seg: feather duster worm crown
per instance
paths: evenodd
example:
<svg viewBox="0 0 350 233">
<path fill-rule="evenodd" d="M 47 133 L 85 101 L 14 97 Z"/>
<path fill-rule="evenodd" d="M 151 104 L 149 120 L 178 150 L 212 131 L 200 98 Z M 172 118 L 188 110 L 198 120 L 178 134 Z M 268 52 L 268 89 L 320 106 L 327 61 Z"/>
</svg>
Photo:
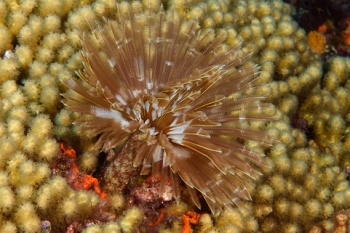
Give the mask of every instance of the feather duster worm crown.
<svg viewBox="0 0 350 233">
<path fill-rule="evenodd" d="M 242 53 L 239 46 L 231 48 L 223 43 L 225 35 L 215 37 L 214 32 L 200 33 L 197 20 L 186 21 L 174 10 L 154 12 L 149 10 L 142 13 L 129 10 L 127 14 L 120 14 L 118 21 L 106 20 L 104 25 L 99 24 L 92 27 L 92 34 L 82 36 L 82 56 L 85 70 L 78 72 L 79 80 L 62 80 L 72 90 L 64 94 L 66 107 L 73 111 L 86 114 L 78 122 L 92 136 L 99 136 L 95 146 L 105 151 L 115 147 L 125 138 L 136 133 L 141 133 L 143 138 L 137 153 L 133 159 L 133 167 L 141 166 L 141 176 L 151 173 L 154 177 L 161 176 L 160 195 L 169 192 L 177 199 L 180 195 L 178 176 L 184 181 L 195 204 L 200 207 L 196 193 L 197 189 L 203 196 L 213 212 L 224 206 L 238 205 L 238 199 L 251 199 L 246 187 L 250 180 L 260 175 L 257 168 L 264 163 L 262 155 L 247 148 L 244 142 L 251 140 L 270 145 L 272 139 L 263 133 L 250 129 L 248 124 L 252 121 L 262 121 L 271 119 L 267 112 L 271 111 L 271 105 L 260 102 L 264 96 L 246 94 L 262 85 L 257 78 L 258 66 L 243 64 L 249 56 Z M 165 185 L 170 179 L 172 186 L 171 191 L 165 189 Z"/>
</svg>

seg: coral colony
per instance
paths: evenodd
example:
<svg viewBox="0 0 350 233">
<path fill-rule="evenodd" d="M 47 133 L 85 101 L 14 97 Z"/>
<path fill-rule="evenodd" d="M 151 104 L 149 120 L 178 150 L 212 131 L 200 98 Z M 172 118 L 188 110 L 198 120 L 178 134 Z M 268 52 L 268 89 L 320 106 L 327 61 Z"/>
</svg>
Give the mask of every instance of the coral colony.
<svg viewBox="0 0 350 233">
<path fill-rule="evenodd" d="M 63 81 L 72 91 L 66 92 L 64 103 L 68 109 L 76 112 L 88 114 L 76 121 L 91 136 L 99 136 L 95 146 L 105 152 L 116 147 L 128 136 L 127 142 L 113 161 L 110 162 L 103 175 L 104 188 L 110 191 L 123 190 L 123 186 L 138 167 L 141 175 L 151 174 L 154 181 L 160 177 L 159 195 L 165 199 L 180 198 L 179 176 L 185 184 L 197 208 L 201 207 L 196 190 L 200 192 L 212 211 L 215 212 L 225 206 L 239 205 L 239 199 L 249 200 L 250 196 L 246 186 L 250 184 L 250 179 L 257 179 L 260 174 L 258 170 L 259 166 L 267 166 L 264 162 L 261 152 L 248 147 L 244 142 L 252 140 L 269 146 L 274 139 L 250 127 L 250 122 L 272 120 L 273 106 L 261 102 L 265 97 L 256 90 L 263 85 L 258 78 L 258 67 L 247 62 L 249 55 L 243 53 L 238 46 L 231 48 L 224 44 L 226 33 L 215 37 L 211 31 L 200 33 L 197 20 L 186 21 L 173 8 L 166 13 L 163 9 L 156 12 L 149 10 L 142 12 L 135 12 L 131 10 L 119 15 L 118 21 L 107 21 L 92 27 L 93 35 L 84 34 L 82 41 L 83 46 L 82 55 L 85 69 L 78 73 L 81 80 L 68 79 Z M 130 155 L 130 151 L 136 152 Z"/>
<path fill-rule="evenodd" d="M 298 232 L 321 233 L 330 232 L 349 233 L 350 219 L 349 155 L 350 147 L 350 41 L 349 5 L 347 0 L 321 0 L 308 5 L 307 1 L 257 0 L 129 0 L 0 0 L 0 231 L 8 233 L 26 232 L 67 233 L 199 232 L 261 232 L 265 233 Z M 73 111 L 69 110 L 62 104 L 62 99 Z M 276 139 L 271 147 L 270 137 Z"/>
</svg>

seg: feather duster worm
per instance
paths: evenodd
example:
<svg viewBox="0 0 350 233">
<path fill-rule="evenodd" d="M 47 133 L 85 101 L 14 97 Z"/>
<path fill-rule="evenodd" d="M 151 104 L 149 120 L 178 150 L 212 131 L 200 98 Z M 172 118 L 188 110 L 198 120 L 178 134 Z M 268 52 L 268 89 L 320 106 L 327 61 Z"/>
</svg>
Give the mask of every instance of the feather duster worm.
<svg viewBox="0 0 350 233">
<path fill-rule="evenodd" d="M 126 137 L 133 138 L 133 143 L 137 143 L 137 153 L 130 158 L 134 167 L 141 167 L 141 176 L 151 173 L 153 177 L 161 176 L 160 195 L 170 191 L 173 198 L 179 198 L 178 176 L 186 183 L 195 205 L 201 207 L 195 191 L 201 192 L 213 213 L 223 206 L 231 207 L 241 199 L 251 199 L 246 187 L 249 179 L 255 179 L 259 176 L 258 167 L 264 164 L 263 155 L 245 147 L 244 142 L 250 140 L 269 145 L 273 139 L 261 132 L 249 129 L 249 122 L 273 119 L 267 113 L 271 105 L 260 102 L 265 96 L 247 95 L 262 84 L 258 81 L 258 66 L 243 64 L 250 56 L 242 53 L 239 46 L 231 48 L 224 43 L 225 36 L 214 36 L 214 32 L 200 33 L 198 21 L 194 20 L 187 21 L 174 10 L 154 12 L 150 10 L 141 13 L 130 10 L 124 14 L 119 13 L 118 21 L 105 20 L 104 25 L 99 24 L 92 26 L 92 33 L 82 37 L 82 56 L 85 70 L 78 72 L 79 80 L 62 80 L 71 90 L 64 94 L 66 107 L 72 111 L 87 114 L 77 121 L 92 136 L 99 136 L 95 146 L 104 151 L 114 148 Z M 166 184 L 170 179 L 172 186 L 171 191 L 165 188 Z"/>
</svg>

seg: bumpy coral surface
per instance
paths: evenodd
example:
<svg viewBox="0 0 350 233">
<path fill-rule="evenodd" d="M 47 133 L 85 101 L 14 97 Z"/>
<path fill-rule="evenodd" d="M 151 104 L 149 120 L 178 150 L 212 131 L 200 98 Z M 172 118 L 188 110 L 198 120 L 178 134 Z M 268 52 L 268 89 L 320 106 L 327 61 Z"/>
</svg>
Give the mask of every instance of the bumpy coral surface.
<svg viewBox="0 0 350 233">
<path fill-rule="evenodd" d="M 118 18 L 116 0 L 67 1 L 63 0 L 47 1 L 25 0 L 21 1 L 1 0 L 0 5 L 0 164 L 0 210 L 0 229 L 5 232 L 66 232 L 125 232 L 157 230 L 161 232 L 177 232 L 193 230 L 197 232 L 306 232 L 316 225 L 321 231 L 331 232 L 342 224 L 333 220 L 333 214 L 342 209 L 349 209 L 350 191 L 344 168 L 349 165 L 348 147 L 349 109 L 349 59 L 334 57 L 322 65 L 320 58 L 309 50 L 305 33 L 291 18 L 292 7 L 278 0 L 260 1 L 251 0 L 219 1 L 166 1 L 149 0 L 119 3 L 119 10 L 131 8 L 140 12 L 146 9 L 159 10 L 161 2 L 167 10 L 172 6 L 187 20 L 198 19 L 200 29 L 210 31 L 216 36 L 227 33 L 224 43 L 230 46 L 236 46 L 242 42 L 242 51 L 246 53 L 253 52 L 252 61 L 261 66 L 259 76 L 260 80 L 269 84 L 269 93 L 267 101 L 274 103 L 279 109 L 276 115 L 279 120 L 266 124 L 251 123 L 252 127 L 276 138 L 281 142 L 264 151 L 269 168 L 262 168 L 263 176 L 249 188 L 253 201 L 243 202 L 241 207 L 223 211 L 215 216 L 203 206 L 202 212 L 192 205 L 184 193 L 183 202 L 175 203 L 171 200 L 162 202 L 157 198 L 151 184 L 144 177 L 137 177 L 130 182 L 125 193 L 107 193 L 105 199 L 95 192 L 98 183 L 87 182 L 87 175 L 95 175 L 101 167 L 101 160 L 111 153 L 101 154 L 93 148 L 94 141 L 80 133 L 80 128 L 72 123 L 79 115 L 63 108 L 60 95 L 68 91 L 59 80 L 76 79 L 75 71 L 83 68 L 80 39 L 83 31 L 88 30 L 87 22 L 109 18 Z M 74 160 L 63 156 L 67 151 L 60 148 L 58 140 L 75 149 L 77 154 Z M 246 142 L 245 147 L 258 150 L 261 146 L 254 142 Z M 289 122 L 293 115 L 296 122 L 303 122 L 304 126 Z M 75 166 L 74 181 L 68 179 Z M 71 185 L 78 180 L 86 182 L 82 185 Z M 192 212 L 201 213 L 200 218 Z"/>
</svg>

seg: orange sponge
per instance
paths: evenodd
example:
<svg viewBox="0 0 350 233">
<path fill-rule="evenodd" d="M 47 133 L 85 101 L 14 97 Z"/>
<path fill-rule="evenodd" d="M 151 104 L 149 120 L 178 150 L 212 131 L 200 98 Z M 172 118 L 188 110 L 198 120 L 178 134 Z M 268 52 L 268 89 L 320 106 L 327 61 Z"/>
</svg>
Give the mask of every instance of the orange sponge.
<svg viewBox="0 0 350 233">
<path fill-rule="evenodd" d="M 326 39 L 324 35 L 316 31 L 312 31 L 308 33 L 308 43 L 312 51 L 312 52 L 316 53 L 321 54 L 325 51 L 326 43 L 327 43 Z"/>
</svg>

